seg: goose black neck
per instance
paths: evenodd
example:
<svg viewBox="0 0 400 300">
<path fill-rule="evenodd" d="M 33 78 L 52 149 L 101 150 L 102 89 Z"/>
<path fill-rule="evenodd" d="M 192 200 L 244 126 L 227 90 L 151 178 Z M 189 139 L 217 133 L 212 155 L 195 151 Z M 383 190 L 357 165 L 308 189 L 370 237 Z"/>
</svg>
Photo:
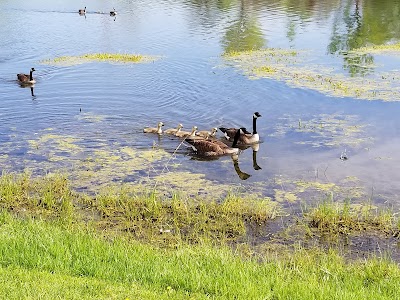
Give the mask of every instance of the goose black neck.
<svg viewBox="0 0 400 300">
<path fill-rule="evenodd" d="M 253 134 L 257 134 L 256 125 L 257 118 L 255 117 L 253 117 Z"/>
<path fill-rule="evenodd" d="M 31 69 L 30 74 L 30 81 L 34 80 L 33 79 L 33 72 Z"/>
<path fill-rule="evenodd" d="M 233 144 L 232 143 L 232 148 L 235 148 L 236 147 L 241 133 L 241 129 L 238 129 L 234 137 Z"/>
</svg>

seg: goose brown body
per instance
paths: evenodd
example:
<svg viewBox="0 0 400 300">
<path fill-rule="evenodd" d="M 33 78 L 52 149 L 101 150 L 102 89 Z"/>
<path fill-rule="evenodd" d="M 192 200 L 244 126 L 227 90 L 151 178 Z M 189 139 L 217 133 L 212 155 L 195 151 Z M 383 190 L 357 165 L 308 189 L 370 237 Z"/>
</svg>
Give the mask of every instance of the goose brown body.
<svg viewBox="0 0 400 300">
<path fill-rule="evenodd" d="M 29 75 L 21 73 L 19 74 L 17 74 L 18 81 L 22 84 L 33 84 L 37 82 L 33 79 L 33 72 L 36 70 L 33 68 L 31 68 L 30 73 Z"/>
<path fill-rule="evenodd" d="M 253 131 L 252 133 L 245 131 L 240 135 L 238 143 L 241 144 L 251 144 L 259 142 L 259 134 L 257 133 L 256 124 L 257 118 L 262 116 L 257 112 L 256 111 L 253 115 Z M 236 128 L 230 128 L 220 127 L 219 129 L 223 132 L 225 136 L 228 140 L 233 139 L 237 130 Z"/>
<path fill-rule="evenodd" d="M 217 140 L 200 140 L 188 138 L 186 140 L 192 147 L 197 154 L 203 156 L 220 156 L 228 154 L 237 154 L 240 149 L 236 148 L 239 137 L 242 131 L 242 128 L 239 128 L 236 133 L 232 146 L 230 147 L 221 141 Z"/>
</svg>

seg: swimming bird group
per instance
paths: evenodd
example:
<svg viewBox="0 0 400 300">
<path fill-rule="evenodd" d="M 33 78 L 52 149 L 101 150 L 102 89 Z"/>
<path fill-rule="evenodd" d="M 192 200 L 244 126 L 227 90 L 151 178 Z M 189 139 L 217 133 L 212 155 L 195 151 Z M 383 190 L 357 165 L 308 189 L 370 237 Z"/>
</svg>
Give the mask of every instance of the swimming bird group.
<svg viewBox="0 0 400 300">
<path fill-rule="evenodd" d="M 37 82 L 33 79 L 33 75 L 32 73 L 36 70 L 33 68 L 31 68 L 29 76 L 28 74 L 21 73 L 17 74 L 17 76 L 18 80 L 21 85 L 32 85 L 36 83 Z M 86 16 L 86 6 L 82 9 L 78 9 L 78 11 L 79 15 L 87 17 Z M 113 6 L 113 10 L 112 10 L 109 12 L 110 16 L 114 16 L 114 18 L 117 14 L 117 12 Z"/>
<path fill-rule="evenodd" d="M 233 141 L 230 146 L 226 143 L 216 138 L 217 128 L 215 127 L 210 130 L 197 131 L 197 126 L 193 126 L 191 132 L 182 130 L 183 126 L 180 122 L 176 128 L 170 128 L 164 131 L 162 129 L 165 123 L 161 122 L 158 123 L 157 127 L 147 127 L 143 129 L 143 133 L 152 133 L 160 135 L 160 136 L 164 134 L 184 139 L 190 146 L 197 155 L 206 157 L 238 154 L 239 150 L 238 145 L 251 145 L 259 142 L 260 138 L 256 128 L 257 117 L 258 118 L 262 116 L 257 111 L 253 115 L 253 132 L 248 132 L 245 127 L 235 128 L 231 128 L 219 127 L 220 130 L 224 135 L 227 141 Z"/>
<path fill-rule="evenodd" d="M 84 9 L 79 9 L 78 12 L 80 15 L 85 15 L 86 13 L 86 7 L 85 5 Z M 117 14 L 117 12 L 113 6 L 113 10 L 109 12 L 110 16 L 114 16 L 114 18 Z"/>
</svg>

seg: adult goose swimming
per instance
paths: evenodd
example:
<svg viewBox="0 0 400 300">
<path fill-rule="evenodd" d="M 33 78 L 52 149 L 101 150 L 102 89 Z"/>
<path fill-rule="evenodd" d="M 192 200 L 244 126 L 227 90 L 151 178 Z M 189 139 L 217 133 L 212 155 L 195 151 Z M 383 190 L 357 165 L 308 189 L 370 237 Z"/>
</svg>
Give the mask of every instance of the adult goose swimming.
<svg viewBox="0 0 400 300">
<path fill-rule="evenodd" d="M 116 16 L 117 14 L 116 10 L 115 9 L 114 7 L 112 12 L 111 10 L 110 12 L 110 16 Z"/>
<path fill-rule="evenodd" d="M 261 117 L 261 113 L 260 115 L 258 111 L 253 114 L 253 132 L 251 133 L 245 131 L 240 135 L 238 143 L 241 144 L 251 144 L 259 142 L 260 138 L 256 128 L 257 122 L 257 118 Z M 232 139 L 235 135 L 237 130 L 236 128 L 230 128 L 220 127 L 219 129 L 223 132 L 225 136 L 228 140 Z"/>
<path fill-rule="evenodd" d="M 17 74 L 18 81 L 22 84 L 33 84 L 37 82 L 33 79 L 33 72 L 36 70 L 33 68 L 31 68 L 30 73 L 29 75 L 21 73 L 19 74 Z"/>
<path fill-rule="evenodd" d="M 144 128 L 143 131 L 145 133 L 155 133 L 161 135 L 163 133 L 162 128 L 162 126 L 164 126 L 163 122 L 159 122 L 157 126 L 157 128 L 149 127 Z"/>
<path fill-rule="evenodd" d="M 196 140 L 189 138 L 185 140 L 191 145 L 193 149 L 198 155 L 210 157 L 211 156 L 220 156 L 229 154 L 233 155 L 239 153 L 239 148 L 236 147 L 240 136 L 242 132 L 242 128 L 238 128 L 236 133 L 234 137 L 233 143 L 231 147 L 218 140 Z"/>
</svg>

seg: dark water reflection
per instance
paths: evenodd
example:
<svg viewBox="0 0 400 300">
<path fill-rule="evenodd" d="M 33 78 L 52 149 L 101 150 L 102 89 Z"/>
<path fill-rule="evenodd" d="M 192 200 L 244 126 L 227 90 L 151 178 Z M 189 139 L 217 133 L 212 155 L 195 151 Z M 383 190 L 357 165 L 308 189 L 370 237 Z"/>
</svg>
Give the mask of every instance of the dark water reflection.
<svg viewBox="0 0 400 300">
<path fill-rule="evenodd" d="M 369 76 L 376 69 L 364 67 L 375 64 L 382 68 L 399 65 L 399 58 L 368 54 L 350 55 L 349 50 L 372 44 L 378 45 L 399 41 L 399 17 L 400 1 L 339 0 L 335 1 L 238 1 L 115 1 L 111 4 L 104 1 L 91 1 L 84 16 L 77 14 L 81 1 L 52 1 L 38 0 L 21 3 L 9 0 L 0 2 L 0 33 L 2 37 L 0 59 L 0 163 L 3 170 L 33 169 L 37 173 L 66 169 L 78 178 L 84 168 L 99 172 L 109 164 L 109 182 L 137 181 L 152 168 L 165 169 L 165 158 L 151 166 L 124 168 L 107 158 L 119 156 L 123 160 L 129 148 L 139 151 L 147 151 L 155 146 L 175 155 L 168 168 L 169 172 L 189 172 L 205 174 L 206 184 L 222 184 L 239 186 L 274 198 L 293 199 L 293 195 L 312 201 L 332 192 L 339 198 L 370 198 L 377 203 L 398 204 L 400 174 L 395 167 L 400 163 L 398 103 L 330 97 L 315 91 L 290 87 L 284 83 L 269 79 L 251 80 L 233 68 L 223 66 L 221 55 L 226 52 L 266 48 L 305 49 L 312 50 L 314 62 L 338 67 L 351 76 Z M 245 149 L 236 162 L 225 156 L 214 161 L 191 160 L 190 151 L 176 139 L 143 135 L 142 128 L 163 121 L 169 129 L 182 122 L 187 130 L 194 124 L 201 129 L 223 126 L 244 126 L 251 129 L 251 116 L 254 111 L 260 111 L 264 117 L 259 122 L 258 128 L 263 140 L 258 151 Z M 94 52 L 133 53 L 162 56 L 160 60 L 147 64 L 123 64 L 93 63 L 63 66 L 40 64 L 42 60 Z M 15 74 L 28 71 L 32 66 L 37 69 L 34 89 L 19 87 Z M 329 119 L 342 125 L 336 126 L 329 137 L 321 135 L 321 123 Z M 103 178 L 84 181 L 84 183 L 108 183 Z M 342 162 L 338 157 L 346 149 L 349 159 Z M 113 6 L 118 12 L 116 18 L 108 15 Z M 347 136 L 360 142 L 354 143 L 344 140 Z M 342 188 L 328 189 L 331 182 Z M 308 195 L 301 182 L 308 182 Z M 299 128 L 299 119 L 305 127 Z M 322 142 L 331 139 L 332 143 Z"/>
</svg>

